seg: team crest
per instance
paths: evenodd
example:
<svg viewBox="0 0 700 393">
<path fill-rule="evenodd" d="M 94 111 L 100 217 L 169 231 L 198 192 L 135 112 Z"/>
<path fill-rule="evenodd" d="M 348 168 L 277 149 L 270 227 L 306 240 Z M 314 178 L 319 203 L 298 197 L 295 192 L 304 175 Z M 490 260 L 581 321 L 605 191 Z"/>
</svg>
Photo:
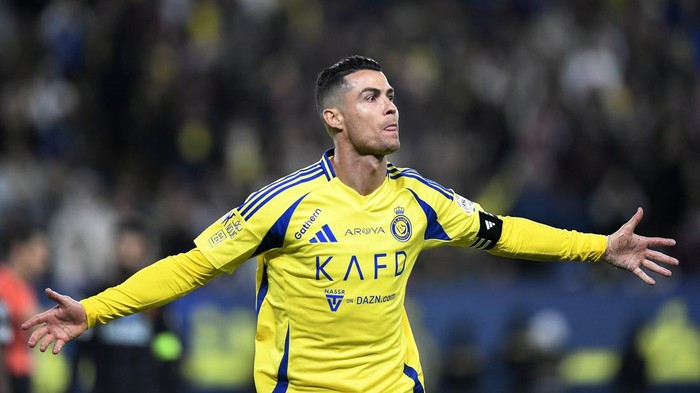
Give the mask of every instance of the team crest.
<svg viewBox="0 0 700 393">
<path fill-rule="evenodd" d="M 340 306 L 345 294 L 345 289 L 325 289 L 325 294 L 329 307 L 332 312 L 336 312 Z"/>
<path fill-rule="evenodd" d="M 327 301 L 332 312 L 336 312 L 338 309 L 344 297 L 345 296 L 341 295 L 326 294 Z"/>
<path fill-rule="evenodd" d="M 396 216 L 391 223 L 390 230 L 395 239 L 401 242 L 405 242 L 409 240 L 412 234 L 412 226 L 410 220 L 404 214 L 404 207 L 397 206 L 394 210 Z"/>
</svg>

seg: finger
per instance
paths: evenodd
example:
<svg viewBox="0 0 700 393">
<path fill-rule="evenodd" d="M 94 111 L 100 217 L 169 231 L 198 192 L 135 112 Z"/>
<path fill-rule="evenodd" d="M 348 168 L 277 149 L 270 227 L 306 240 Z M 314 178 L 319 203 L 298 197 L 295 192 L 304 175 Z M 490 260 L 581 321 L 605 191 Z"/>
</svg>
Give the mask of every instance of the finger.
<svg viewBox="0 0 700 393">
<path fill-rule="evenodd" d="M 55 355 L 59 353 L 65 344 L 67 342 L 63 341 L 65 340 L 57 339 L 55 344 L 54 345 L 52 352 Z"/>
<path fill-rule="evenodd" d="M 658 262 L 670 265 L 678 265 L 679 261 L 675 258 L 661 252 L 654 250 L 647 250 L 647 258 Z"/>
<path fill-rule="evenodd" d="M 660 274 L 669 278 L 672 274 L 673 273 L 669 270 L 647 259 L 645 259 L 642 263 L 643 266 L 656 273 Z"/>
<path fill-rule="evenodd" d="M 61 294 L 55 291 L 50 288 L 46 288 L 45 291 L 46 296 L 51 300 L 62 306 L 66 306 L 69 302 L 70 301 L 70 297 Z"/>
<path fill-rule="evenodd" d="M 39 350 L 44 353 L 49 346 L 55 339 L 56 338 L 50 333 L 45 336 L 44 337 L 40 342 Z"/>
<path fill-rule="evenodd" d="M 636 275 L 643 281 L 649 285 L 655 285 L 655 280 L 653 279 L 644 272 L 641 268 L 638 267 L 632 271 Z"/>
<path fill-rule="evenodd" d="M 33 332 L 28 340 L 28 344 L 31 348 L 35 347 L 37 343 L 41 341 L 41 340 L 48 332 L 48 326 L 44 325 Z"/>
<path fill-rule="evenodd" d="M 22 329 L 27 330 L 39 324 L 47 322 L 48 318 L 47 317 L 47 312 L 43 312 L 30 318 L 21 324 Z"/>
<path fill-rule="evenodd" d="M 663 247 L 669 247 L 674 246 L 676 245 L 676 241 L 675 239 L 667 238 L 654 237 L 650 238 L 646 238 L 649 246 L 656 247 L 656 246 Z"/>
<path fill-rule="evenodd" d="M 636 212 L 635 213 L 625 225 L 625 227 L 628 227 L 633 233 L 637 226 L 641 221 L 643 217 L 643 209 L 640 207 L 638 207 Z"/>
</svg>

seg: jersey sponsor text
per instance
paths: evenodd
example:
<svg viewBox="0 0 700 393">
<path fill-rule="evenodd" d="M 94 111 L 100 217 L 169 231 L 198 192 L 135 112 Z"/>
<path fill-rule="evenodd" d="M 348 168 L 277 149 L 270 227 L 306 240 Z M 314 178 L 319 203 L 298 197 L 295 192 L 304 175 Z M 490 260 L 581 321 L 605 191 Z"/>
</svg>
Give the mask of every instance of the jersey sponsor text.
<svg viewBox="0 0 700 393">
<path fill-rule="evenodd" d="M 402 275 L 405 269 L 407 258 L 406 251 L 401 250 L 393 252 L 393 257 L 385 253 L 375 253 L 370 257 L 361 259 L 356 255 L 352 255 L 345 259 L 339 257 L 329 256 L 315 256 L 315 276 L 316 280 L 320 280 L 325 279 L 329 281 L 334 281 L 340 278 L 340 274 L 332 273 L 331 268 L 335 267 L 340 264 L 346 266 L 345 273 L 342 280 L 346 281 L 353 277 L 365 280 L 365 277 L 372 277 L 376 280 L 382 277 L 397 277 Z"/>
<path fill-rule="evenodd" d="M 322 210 L 318 207 L 312 214 L 309 218 L 309 219 L 305 221 L 300 229 L 296 232 L 295 231 L 294 237 L 297 239 L 301 239 L 301 238 L 307 231 L 316 220 L 321 212 Z"/>
</svg>

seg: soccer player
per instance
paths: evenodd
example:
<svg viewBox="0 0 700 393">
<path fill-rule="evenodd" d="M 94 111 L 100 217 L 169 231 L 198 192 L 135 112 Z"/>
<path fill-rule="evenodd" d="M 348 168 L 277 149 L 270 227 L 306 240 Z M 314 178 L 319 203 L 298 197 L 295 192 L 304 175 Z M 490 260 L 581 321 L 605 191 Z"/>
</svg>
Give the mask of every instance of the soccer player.
<svg viewBox="0 0 700 393">
<path fill-rule="evenodd" d="M 672 272 L 659 264 L 677 265 L 677 259 L 650 248 L 675 245 L 674 239 L 641 236 L 633 233 L 643 214 L 641 209 L 615 233 L 608 236 L 558 229 L 521 218 L 489 214 L 478 204 L 408 168 L 401 168 L 387 161 L 387 156 L 399 149 L 399 113 L 394 101 L 394 91 L 377 62 L 363 56 L 352 56 L 339 61 L 319 74 L 316 84 L 317 110 L 335 145 L 319 161 L 278 180 L 250 195 L 244 202 L 213 223 L 194 240 L 195 247 L 186 253 L 170 256 L 152 264 L 119 285 L 80 301 L 47 289 L 45 294 L 58 305 L 25 321 L 23 328 L 37 327 L 27 344 L 44 352 L 54 343 L 52 353 L 58 353 L 64 345 L 90 328 L 130 314 L 161 306 L 203 285 L 220 273 L 232 273 L 250 257 L 257 257 L 257 329 L 254 371 L 257 392 L 424 392 L 424 382 L 418 352 L 404 307 L 407 281 L 421 250 L 446 245 L 479 248 L 500 256 L 537 260 L 600 261 L 631 271 L 649 285 L 655 282 L 642 268 L 669 277 Z"/>
</svg>

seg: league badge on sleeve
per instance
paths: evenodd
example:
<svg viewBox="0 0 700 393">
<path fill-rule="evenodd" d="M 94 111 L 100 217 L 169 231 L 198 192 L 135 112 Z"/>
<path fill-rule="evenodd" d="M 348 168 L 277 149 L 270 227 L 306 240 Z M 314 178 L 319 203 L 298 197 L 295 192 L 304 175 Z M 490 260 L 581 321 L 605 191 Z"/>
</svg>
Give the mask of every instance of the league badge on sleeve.
<svg viewBox="0 0 700 393">
<path fill-rule="evenodd" d="M 454 200 L 466 213 L 470 214 L 475 212 L 475 208 L 474 203 L 466 198 L 465 198 L 458 194 L 455 194 L 455 196 Z"/>
</svg>

